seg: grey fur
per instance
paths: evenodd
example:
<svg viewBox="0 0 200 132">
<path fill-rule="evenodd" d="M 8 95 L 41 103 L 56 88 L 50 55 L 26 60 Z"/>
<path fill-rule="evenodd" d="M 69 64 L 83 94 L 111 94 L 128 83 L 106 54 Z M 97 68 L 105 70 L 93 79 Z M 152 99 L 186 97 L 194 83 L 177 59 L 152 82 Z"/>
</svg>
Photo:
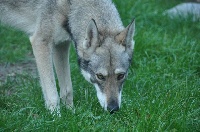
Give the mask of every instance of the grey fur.
<svg viewBox="0 0 200 132">
<path fill-rule="evenodd" d="M 116 8 L 111 0 L 42 0 L 0 0 L 0 20 L 6 24 L 13 26 L 27 33 L 29 36 L 31 42 L 37 65 L 46 106 L 51 112 L 57 111 L 59 115 L 59 108 L 60 101 L 58 93 L 57 94 L 55 79 L 53 69 L 53 62 L 58 77 L 60 89 L 60 97 L 63 103 L 69 108 L 73 108 L 73 96 L 71 79 L 70 75 L 69 58 L 69 52 L 70 42 L 73 41 L 78 55 L 78 60 L 81 71 L 86 79 L 96 87 L 97 93 L 100 103 L 105 110 L 115 111 L 119 109 L 121 101 L 121 96 L 122 86 L 128 70 L 132 56 L 134 45 L 133 37 L 135 28 L 134 21 L 126 28 L 124 28 Z"/>
</svg>

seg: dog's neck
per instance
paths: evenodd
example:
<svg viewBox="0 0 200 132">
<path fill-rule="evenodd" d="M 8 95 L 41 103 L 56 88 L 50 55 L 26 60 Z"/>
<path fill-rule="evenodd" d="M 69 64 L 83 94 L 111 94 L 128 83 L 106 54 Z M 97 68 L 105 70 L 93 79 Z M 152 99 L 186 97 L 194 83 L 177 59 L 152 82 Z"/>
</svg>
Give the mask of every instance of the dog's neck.
<svg viewBox="0 0 200 132">
<path fill-rule="evenodd" d="M 109 0 L 97 0 L 99 1 L 93 0 L 84 0 L 78 1 L 80 0 L 73 0 L 75 1 L 71 1 L 69 19 L 68 18 L 69 25 L 67 26 L 69 26 L 71 34 L 72 37 L 75 42 L 76 46 L 80 46 L 83 41 L 84 41 L 85 37 L 86 29 L 89 22 L 90 21 L 93 19 L 94 19 L 97 25 L 98 30 L 103 36 L 107 36 L 111 34 L 116 34 L 120 32 L 124 29 L 124 27 L 120 18 L 117 10 L 114 4 Z"/>
</svg>

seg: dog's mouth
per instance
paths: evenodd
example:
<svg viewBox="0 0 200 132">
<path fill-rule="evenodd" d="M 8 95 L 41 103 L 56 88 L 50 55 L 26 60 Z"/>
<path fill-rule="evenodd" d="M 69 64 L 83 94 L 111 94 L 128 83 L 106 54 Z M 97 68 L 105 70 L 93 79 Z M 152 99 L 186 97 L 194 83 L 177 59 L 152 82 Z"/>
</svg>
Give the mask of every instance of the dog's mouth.
<svg viewBox="0 0 200 132">
<path fill-rule="evenodd" d="M 101 91 L 98 85 L 99 84 L 94 84 L 94 85 L 96 89 L 98 100 L 100 104 L 104 110 L 110 112 L 110 114 L 112 114 L 116 112 L 120 109 L 121 99 L 121 91 L 118 95 L 118 97 L 110 97 L 108 100 L 106 94 Z"/>
</svg>

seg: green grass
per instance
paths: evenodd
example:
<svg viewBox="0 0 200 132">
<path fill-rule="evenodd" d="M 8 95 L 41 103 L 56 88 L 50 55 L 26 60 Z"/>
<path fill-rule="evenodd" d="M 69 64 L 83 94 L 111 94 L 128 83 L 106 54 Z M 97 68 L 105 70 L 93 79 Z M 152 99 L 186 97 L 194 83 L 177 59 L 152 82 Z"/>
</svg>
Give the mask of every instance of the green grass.
<svg viewBox="0 0 200 132">
<path fill-rule="evenodd" d="M 1 26 L 0 29 L 0 63 L 6 62 L 13 63 L 17 61 L 26 59 L 25 57 L 28 52 L 31 52 L 31 46 L 27 36 L 22 32 L 17 31 L 11 28 Z"/>
<path fill-rule="evenodd" d="M 200 38 L 200 23 L 177 19 L 172 20 L 162 15 L 163 11 L 181 2 L 181 0 L 177 1 L 159 0 L 156 1 L 152 0 L 128 0 L 126 1 L 114 0 L 125 25 L 129 23 L 134 16 L 136 19 L 136 33 L 135 40 L 136 42 L 133 61 L 127 80 L 124 87 L 122 99 L 122 106 L 119 112 L 111 115 L 107 112 L 103 111 L 98 102 L 94 88 L 90 84 L 83 80 L 82 74 L 76 74 L 79 70 L 77 64 L 75 52 L 71 49 L 72 53 L 71 57 L 72 75 L 74 93 L 75 113 L 65 109 L 62 105 L 61 110 L 62 117 L 52 117 L 44 107 L 44 101 L 38 79 L 27 75 L 18 75 L 16 78 L 8 77 L 6 81 L 0 83 L 0 131 L 120 131 L 168 131 L 172 132 L 181 131 L 189 131 L 194 132 L 200 130 Z M 21 32 L 17 32 L 4 27 L 0 27 L 0 63 L 14 63 L 28 58 L 25 56 L 31 52 L 31 46 L 27 39 Z"/>
</svg>

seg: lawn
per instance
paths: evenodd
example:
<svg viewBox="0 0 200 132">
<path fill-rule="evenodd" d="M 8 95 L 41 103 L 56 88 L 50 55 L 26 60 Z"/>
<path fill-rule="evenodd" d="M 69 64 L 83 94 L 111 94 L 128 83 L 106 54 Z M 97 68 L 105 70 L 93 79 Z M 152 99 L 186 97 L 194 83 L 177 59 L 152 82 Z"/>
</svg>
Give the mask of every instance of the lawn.
<svg viewBox="0 0 200 132">
<path fill-rule="evenodd" d="M 95 89 L 87 82 L 83 78 L 79 71 L 75 50 L 71 48 L 70 64 L 72 68 L 72 77 L 74 92 L 74 96 L 75 112 L 67 110 L 61 105 L 61 111 L 62 117 L 54 117 L 45 109 L 43 97 L 38 77 L 30 74 L 18 74 L 10 75 L 5 79 L 0 82 L 0 131 L 119 131 L 148 131 L 193 132 L 200 130 L 200 22 L 192 22 L 188 20 L 177 18 L 173 20 L 163 15 L 164 10 L 168 9 L 184 1 L 180 0 L 175 1 L 171 0 L 128 0 L 124 1 L 120 0 L 114 0 L 124 24 L 127 25 L 134 17 L 136 21 L 136 28 L 134 56 L 131 67 L 129 71 L 129 75 L 124 86 L 122 98 L 122 105 L 120 111 L 111 115 L 103 110 L 97 100 Z M 13 65 L 26 61 L 29 61 L 32 56 L 31 46 L 26 35 L 20 32 L 4 26 L 0 26 L 0 66 Z"/>
</svg>

